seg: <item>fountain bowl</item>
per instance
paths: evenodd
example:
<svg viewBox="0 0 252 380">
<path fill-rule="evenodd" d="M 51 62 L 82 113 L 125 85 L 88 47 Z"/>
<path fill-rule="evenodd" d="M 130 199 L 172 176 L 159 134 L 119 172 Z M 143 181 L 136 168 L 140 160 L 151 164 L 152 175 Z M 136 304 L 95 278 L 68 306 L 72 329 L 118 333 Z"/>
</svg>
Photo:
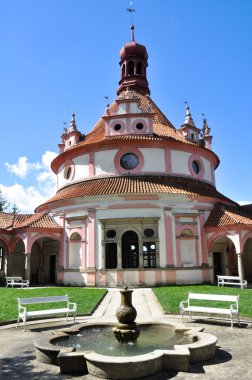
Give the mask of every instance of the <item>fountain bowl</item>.
<svg viewBox="0 0 252 380">
<path fill-rule="evenodd" d="M 156 374 L 164 370 L 188 371 L 190 363 L 198 362 L 208 360 L 213 358 L 215 354 L 217 339 L 214 335 L 205 333 L 203 328 L 188 328 L 180 324 L 163 321 L 146 322 L 139 324 L 140 330 L 142 325 L 153 326 L 166 326 L 174 330 L 175 333 L 182 334 L 187 338 L 187 344 L 175 344 L 173 348 L 165 349 L 154 349 L 147 353 L 131 356 L 115 356 L 100 354 L 93 350 L 76 351 L 76 347 L 60 346 L 56 344 L 63 339 L 67 340 L 72 335 L 80 334 L 85 334 L 85 329 L 92 327 L 109 327 L 113 328 L 114 324 L 110 323 L 92 321 L 92 322 L 81 323 L 72 327 L 65 329 L 53 331 L 44 337 L 34 341 L 37 359 L 42 362 L 49 364 L 54 364 L 60 366 L 61 373 L 67 373 L 90 374 L 98 378 L 117 380 L 129 379 L 135 379 Z"/>
</svg>

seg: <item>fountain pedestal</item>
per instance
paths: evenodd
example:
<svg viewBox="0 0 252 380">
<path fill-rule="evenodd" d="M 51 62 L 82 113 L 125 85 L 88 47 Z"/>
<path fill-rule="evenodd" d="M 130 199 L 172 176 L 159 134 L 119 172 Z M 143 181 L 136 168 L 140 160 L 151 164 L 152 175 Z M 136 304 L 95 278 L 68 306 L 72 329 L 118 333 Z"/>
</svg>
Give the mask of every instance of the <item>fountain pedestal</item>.
<svg viewBox="0 0 252 380">
<path fill-rule="evenodd" d="M 132 304 L 132 294 L 133 290 L 128 290 L 126 286 L 126 288 L 120 291 L 121 295 L 121 303 L 116 311 L 116 315 L 118 322 L 113 329 L 113 332 L 116 338 L 119 342 L 123 342 L 136 341 L 140 333 L 140 329 L 136 323 L 134 322 L 137 315 L 137 311 Z"/>
</svg>

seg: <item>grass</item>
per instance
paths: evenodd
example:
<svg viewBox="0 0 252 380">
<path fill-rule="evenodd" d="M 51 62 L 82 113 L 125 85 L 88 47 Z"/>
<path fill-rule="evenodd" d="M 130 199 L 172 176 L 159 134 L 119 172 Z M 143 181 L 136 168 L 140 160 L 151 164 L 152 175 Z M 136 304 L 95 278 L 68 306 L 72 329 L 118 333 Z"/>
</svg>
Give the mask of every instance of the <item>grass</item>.
<svg viewBox="0 0 252 380">
<path fill-rule="evenodd" d="M 252 318 L 252 289 L 243 289 L 231 287 L 219 287 L 212 285 L 189 285 L 187 286 L 171 286 L 155 288 L 152 289 L 162 307 L 167 314 L 179 314 L 179 307 L 180 301 L 187 300 L 188 292 L 201 293 L 217 294 L 232 295 L 240 295 L 239 306 L 239 313 L 241 317 L 248 317 Z M 216 305 L 220 306 L 222 304 L 210 301 L 213 307 Z M 225 307 L 227 307 L 227 303 L 225 303 Z M 209 305 L 209 300 L 207 304 Z"/>
<path fill-rule="evenodd" d="M 58 295 L 64 295 L 68 294 L 70 302 L 75 302 L 77 305 L 77 315 L 87 315 L 91 313 L 104 296 L 106 293 L 106 289 L 71 287 L 48 287 L 44 288 L 27 289 L 13 288 L 0 288 L 0 322 L 3 322 L 13 320 L 17 320 L 18 308 L 17 298 L 42 297 Z M 35 305 L 35 309 L 44 309 L 55 308 L 55 304 L 39 304 Z M 27 305 L 27 309 L 31 310 L 34 309 L 34 305 L 31 306 Z M 61 307 L 60 302 L 56 307 Z"/>
</svg>

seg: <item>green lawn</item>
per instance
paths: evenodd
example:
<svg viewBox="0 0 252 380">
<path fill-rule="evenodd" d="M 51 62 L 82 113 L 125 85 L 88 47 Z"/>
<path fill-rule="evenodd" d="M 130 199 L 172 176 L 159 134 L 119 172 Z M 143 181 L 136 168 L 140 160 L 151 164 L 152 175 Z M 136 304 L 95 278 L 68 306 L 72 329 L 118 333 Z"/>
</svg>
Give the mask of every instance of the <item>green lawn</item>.
<svg viewBox="0 0 252 380">
<path fill-rule="evenodd" d="M 18 308 L 17 303 L 17 298 L 40 297 L 59 295 L 64 295 L 68 294 L 70 302 L 75 302 L 77 305 L 77 315 L 86 315 L 91 314 L 98 304 L 102 299 L 106 293 L 106 289 L 89 288 L 69 287 L 51 287 L 30 289 L 6 288 L 0 287 L 0 322 L 8 321 L 13 320 L 17 320 L 17 312 Z M 39 309 L 37 308 L 44 309 L 55 308 L 55 304 L 40 304 L 35 305 L 35 309 Z M 27 305 L 27 309 L 34 309 L 34 305 L 31 306 Z M 61 307 L 59 302 L 56 307 Z"/>
<path fill-rule="evenodd" d="M 239 308 L 239 312 L 240 316 L 252 318 L 252 289 L 243 289 L 231 287 L 219 287 L 212 285 L 189 285 L 187 286 L 171 286 L 155 288 L 152 289 L 158 300 L 161 305 L 166 313 L 179 314 L 179 307 L 180 301 L 187 299 L 188 292 L 201 293 L 217 294 L 234 295 L 240 295 Z M 214 306 L 214 302 L 211 302 L 211 306 Z M 209 306 L 209 300 L 208 303 Z M 220 303 L 217 304 L 220 305 Z"/>
</svg>

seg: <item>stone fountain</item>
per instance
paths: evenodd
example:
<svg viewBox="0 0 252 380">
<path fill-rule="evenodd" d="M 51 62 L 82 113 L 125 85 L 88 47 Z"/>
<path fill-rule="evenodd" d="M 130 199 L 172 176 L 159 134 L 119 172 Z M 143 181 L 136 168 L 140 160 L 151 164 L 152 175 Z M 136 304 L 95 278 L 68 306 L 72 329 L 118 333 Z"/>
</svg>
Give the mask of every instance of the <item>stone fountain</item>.
<svg viewBox="0 0 252 380">
<path fill-rule="evenodd" d="M 36 355 L 38 360 L 48 364 L 54 364 L 60 366 L 61 373 L 76 374 L 90 374 L 98 378 L 117 380 L 130 380 L 153 375 L 165 370 L 188 371 L 190 363 L 208 360 L 214 358 L 217 339 L 214 335 L 203 333 L 204 328 L 188 328 L 181 324 L 166 322 L 163 317 L 161 321 L 152 321 L 136 324 L 135 320 L 137 315 L 136 310 L 132 304 L 132 291 L 127 288 L 120 290 L 121 296 L 121 303 L 116 311 L 117 323 L 113 324 L 108 322 L 93 320 L 78 324 L 68 329 L 56 330 L 46 336 L 35 341 Z"/>
</svg>

